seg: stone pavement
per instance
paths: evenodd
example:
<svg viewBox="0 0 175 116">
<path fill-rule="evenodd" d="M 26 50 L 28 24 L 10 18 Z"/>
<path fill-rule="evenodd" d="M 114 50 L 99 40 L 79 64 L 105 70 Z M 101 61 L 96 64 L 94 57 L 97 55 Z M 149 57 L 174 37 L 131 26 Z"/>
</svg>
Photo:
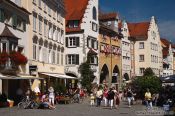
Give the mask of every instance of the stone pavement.
<svg viewBox="0 0 175 116">
<path fill-rule="evenodd" d="M 80 104 L 74 103 L 76 104 L 58 105 L 57 105 L 55 110 L 41 109 L 18 109 L 17 107 L 9 108 L 0 108 L 0 116 L 128 116 L 145 115 L 144 111 L 145 107 L 146 106 L 140 105 L 134 105 L 130 108 L 129 109 L 126 103 L 127 102 L 122 102 L 118 109 L 112 109 L 112 110 L 108 108 L 102 107 L 90 107 L 87 101 L 85 102 Z M 157 110 L 156 116 L 160 116 L 162 115 L 158 114 L 161 110 Z M 150 115 L 154 116 L 153 115 L 153 114 L 149 114 Z M 146 114 L 148 115 L 148 113 Z"/>
</svg>

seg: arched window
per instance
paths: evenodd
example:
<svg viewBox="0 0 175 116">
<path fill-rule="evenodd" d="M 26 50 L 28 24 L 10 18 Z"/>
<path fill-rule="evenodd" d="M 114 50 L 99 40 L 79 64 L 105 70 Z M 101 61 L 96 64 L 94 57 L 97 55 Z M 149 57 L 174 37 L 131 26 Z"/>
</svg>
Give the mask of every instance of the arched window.
<svg viewBox="0 0 175 116">
<path fill-rule="evenodd" d="M 97 14 L 96 7 L 93 7 L 93 19 L 96 20 L 97 20 Z"/>
</svg>

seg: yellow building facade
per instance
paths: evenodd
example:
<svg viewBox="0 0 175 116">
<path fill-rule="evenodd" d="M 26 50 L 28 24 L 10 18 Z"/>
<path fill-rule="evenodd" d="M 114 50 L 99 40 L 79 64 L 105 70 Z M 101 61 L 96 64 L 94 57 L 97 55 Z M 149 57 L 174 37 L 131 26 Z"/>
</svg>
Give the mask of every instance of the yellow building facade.
<svg viewBox="0 0 175 116">
<path fill-rule="evenodd" d="M 116 85 L 117 88 L 121 86 L 122 79 L 121 78 L 121 40 L 116 32 L 103 25 L 100 25 L 100 32 L 98 40 L 99 44 L 100 53 L 99 54 L 99 66 L 100 74 L 99 83 L 101 84 L 105 84 L 109 86 L 107 87 L 113 86 L 111 85 Z"/>
</svg>

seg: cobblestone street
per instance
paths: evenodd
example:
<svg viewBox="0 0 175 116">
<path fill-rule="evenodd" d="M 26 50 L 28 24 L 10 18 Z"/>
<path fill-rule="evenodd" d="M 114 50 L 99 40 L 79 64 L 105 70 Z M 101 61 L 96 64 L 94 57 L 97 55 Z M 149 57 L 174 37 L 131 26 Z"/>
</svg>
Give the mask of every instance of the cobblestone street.
<svg viewBox="0 0 175 116">
<path fill-rule="evenodd" d="M 40 109 L 17 109 L 17 107 L 9 108 L 1 108 L 0 111 L 0 116 L 50 116 L 48 115 L 57 116 L 131 116 L 142 115 L 146 115 L 144 114 L 143 114 L 145 110 L 145 106 L 141 105 L 134 105 L 130 108 L 129 109 L 125 102 L 123 102 L 118 109 L 112 109 L 112 110 L 108 108 L 100 107 L 91 107 L 87 104 L 89 103 L 76 104 L 58 105 L 57 105 L 55 110 L 50 110 L 44 109 L 46 110 Z M 158 110 L 156 113 L 157 116 L 162 116 L 157 114 L 160 112 L 161 112 L 161 110 Z"/>
</svg>

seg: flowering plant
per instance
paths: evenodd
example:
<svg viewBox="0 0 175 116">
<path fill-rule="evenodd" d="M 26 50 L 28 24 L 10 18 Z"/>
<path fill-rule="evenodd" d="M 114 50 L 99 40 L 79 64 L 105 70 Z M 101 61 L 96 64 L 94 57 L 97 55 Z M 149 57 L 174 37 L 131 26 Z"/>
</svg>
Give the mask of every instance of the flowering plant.
<svg viewBox="0 0 175 116">
<path fill-rule="evenodd" d="M 5 64 L 9 57 L 8 53 L 6 51 L 2 51 L 0 54 L 0 64 Z"/>
<path fill-rule="evenodd" d="M 11 52 L 10 52 L 9 56 L 11 60 L 11 62 L 15 63 L 17 65 L 26 64 L 28 60 L 27 59 L 24 55 L 19 52 L 13 51 Z"/>
</svg>

